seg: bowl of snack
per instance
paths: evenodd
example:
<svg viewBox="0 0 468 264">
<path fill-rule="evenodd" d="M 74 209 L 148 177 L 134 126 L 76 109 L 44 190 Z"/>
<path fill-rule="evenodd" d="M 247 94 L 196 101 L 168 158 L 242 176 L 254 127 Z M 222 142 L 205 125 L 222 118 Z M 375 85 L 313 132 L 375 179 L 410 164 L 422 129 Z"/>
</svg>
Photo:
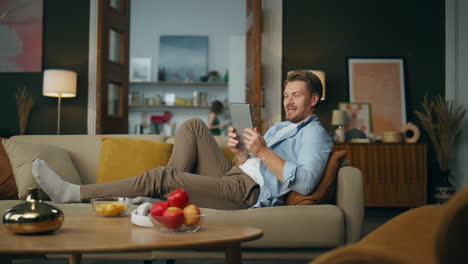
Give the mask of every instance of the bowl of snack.
<svg viewBox="0 0 468 264">
<path fill-rule="evenodd" d="M 117 217 L 126 215 L 128 212 L 132 203 L 131 198 L 119 197 L 106 197 L 104 198 L 95 198 L 90 200 L 93 209 L 96 214 L 100 216 L 107 217 Z"/>
</svg>

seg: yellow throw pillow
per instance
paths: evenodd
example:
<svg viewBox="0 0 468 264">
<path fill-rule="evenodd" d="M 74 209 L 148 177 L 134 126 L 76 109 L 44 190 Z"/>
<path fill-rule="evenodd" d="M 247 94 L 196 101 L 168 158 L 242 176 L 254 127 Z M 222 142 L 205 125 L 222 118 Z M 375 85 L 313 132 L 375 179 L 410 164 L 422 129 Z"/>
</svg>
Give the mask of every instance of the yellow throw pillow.
<svg viewBox="0 0 468 264">
<path fill-rule="evenodd" d="M 233 158 L 234 160 L 235 154 L 235 153 L 231 151 L 229 147 L 222 147 L 221 149 L 224 155 L 229 162 L 232 162 Z"/>
<path fill-rule="evenodd" d="M 235 153 L 231 151 L 229 147 L 225 147 L 228 143 L 228 137 L 226 136 L 214 136 L 215 140 L 220 147 L 226 159 L 230 162 L 232 162 L 233 158 L 235 157 Z M 174 144 L 175 142 L 175 137 L 171 137 L 165 142 Z"/>
<path fill-rule="evenodd" d="M 120 180 L 136 176 L 148 170 L 158 167 L 166 165 L 172 152 L 173 144 L 145 140 L 121 138 L 117 138 L 101 137 L 102 146 L 101 149 L 100 162 L 98 170 L 97 179 L 98 183 Z"/>
</svg>

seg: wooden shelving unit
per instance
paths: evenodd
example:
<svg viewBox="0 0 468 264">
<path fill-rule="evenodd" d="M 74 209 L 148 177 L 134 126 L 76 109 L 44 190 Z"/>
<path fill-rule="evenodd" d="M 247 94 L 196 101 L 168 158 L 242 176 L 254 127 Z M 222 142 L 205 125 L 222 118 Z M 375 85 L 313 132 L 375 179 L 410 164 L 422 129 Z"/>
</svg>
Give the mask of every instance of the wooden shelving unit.
<svg viewBox="0 0 468 264">
<path fill-rule="evenodd" d="M 134 104 L 130 104 L 129 107 L 133 110 L 141 110 L 139 111 L 146 109 L 149 111 L 153 110 L 156 108 L 175 108 L 194 109 L 208 109 L 211 107 L 207 106 L 200 106 L 180 105 L 150 105 L 140 104 L 136 105 Z"/>
<path fill-rule="evenodd" d="M 223 82 L 180 82 L 170 81 L 166 82 L 156 81 L 152 81 L 148 82 L 130 82 L 131 87 L 141 89 L 141 88 L 145 89 L 149 89 L 158 87 L 162 87 L 166 85 L 175 87 L 180 86 L 186 87 L 191 86 L 200 86 L 196 89 L 201 89 L 204 87 L 221 87 L 226 88 L 229 83 Z M 211 106 L 202 106 L 180 105 L 167 105 L 161 104 L 157 105 L 151 104 L 133 104 L 132 105 L 130 101 L 129 107 L 131 111 L 150 111 L 155 109 L 168 108 L 174 108 L 197 109 L 209 109 Z"/>
<path fill-rule="evenodd" d="M 188 82 L 164 81 L 153 81 L 151 82 L 130 82 L 130 85 L 196 85 L 201 86 L 199 85 L 208 86 L 226 86 L 229 84 L 225 82 Z"/>
</svg>

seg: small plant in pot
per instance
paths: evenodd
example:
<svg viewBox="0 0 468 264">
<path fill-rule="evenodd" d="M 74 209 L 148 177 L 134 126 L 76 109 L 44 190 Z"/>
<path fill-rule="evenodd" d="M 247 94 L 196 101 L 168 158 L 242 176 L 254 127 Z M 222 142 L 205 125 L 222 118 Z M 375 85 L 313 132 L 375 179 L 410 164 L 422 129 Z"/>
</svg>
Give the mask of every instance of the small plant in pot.
<svg viewBox="0 0 468 264">
<path fill-rule="evenodd" d="M 442 204 L 448 201 L 455 191 L 451 183 L 450 164 L 452 157 L 453 150 L 452 148 L 456 139 L 462 132 L 460 128 L 461 123 L 466 113 L 466 109 L 450 101 L 446 100 L 439 95 L 431 103 L 425 95 L 422 106 L 423 111 L 414 111 L 421 123 L 424 129 L 427 133 L 434 147 L 436 158 L 440 171 L 440 186 L 437 186 L 435 196 L 436 202 Z"/>
</svg>

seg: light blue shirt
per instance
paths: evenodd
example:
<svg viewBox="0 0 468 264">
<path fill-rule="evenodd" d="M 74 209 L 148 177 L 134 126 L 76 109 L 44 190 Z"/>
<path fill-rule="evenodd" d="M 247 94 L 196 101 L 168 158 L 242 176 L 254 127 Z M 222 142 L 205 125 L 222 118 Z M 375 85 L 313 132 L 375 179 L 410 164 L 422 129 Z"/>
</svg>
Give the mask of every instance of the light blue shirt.
<svg viewBox="0 0 468 264">
<path fill-rule="evenodd" d="M 285 161 L 285 165 L 283 171 L 284 184 L 279 181 L 272 171 L 267 168 L 263 162 L 260 162 L 260 171 L 264 179 L 264 184 L 260 189 L 260 193 L 257 202 L 252 208 L 283 205 L 288 193 L 292 190 L 304 195 L 310 194 L 320 180 L 323 173 L 331 151 L 333 146 L 332 140 L 320 123 L 316 115 L 313 115 L 284 135 L 275 143 L 270 146 L 270 149 Z M 291 124 L 290 121 L 278 122 L 265 133 L 264 138 L 267 143 L 281 129 Z"/>
</svg>

